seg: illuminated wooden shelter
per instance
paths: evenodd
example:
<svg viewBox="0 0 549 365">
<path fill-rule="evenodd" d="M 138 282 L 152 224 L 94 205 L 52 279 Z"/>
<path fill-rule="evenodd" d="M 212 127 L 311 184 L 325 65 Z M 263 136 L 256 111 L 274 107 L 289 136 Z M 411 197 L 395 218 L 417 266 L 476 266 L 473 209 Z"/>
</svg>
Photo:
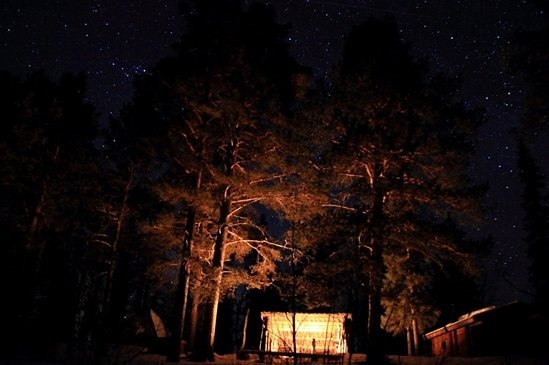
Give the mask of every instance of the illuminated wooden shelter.
<svg viewBox="0 0 549 365">
<path fill-rule="evenodd" d="M 351 319 L 351 315 L 344 313 L 296 313 L 286 312 L 262 312 L 263 326 L 261 346 L 264 351 L 271 352 L 294 352 L 293 337 L 294 327 L 295 331 L 296 352 L 300 353 L 319 354 L 342 354 L 347 352 L 347 345 L 345 331 L 345 322 Z"/>
</svg>

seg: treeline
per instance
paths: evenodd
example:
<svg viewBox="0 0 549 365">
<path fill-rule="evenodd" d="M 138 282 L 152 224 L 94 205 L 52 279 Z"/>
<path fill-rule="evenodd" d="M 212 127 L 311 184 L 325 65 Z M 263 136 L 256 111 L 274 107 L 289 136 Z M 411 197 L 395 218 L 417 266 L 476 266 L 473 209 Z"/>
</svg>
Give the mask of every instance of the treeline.
<svg viewBox="0 0 549 365">
<path fill-rule="evenodd" d="M 198 359 L 212 358 L 214 351 L 234 351 L 257 346 L 257 339 L 244 336 L 244 326 L 250 313 L 273 309 L 342 311 L 352 313 L 351 346 L 354 351 L 367 351 L 371 362 L 381 361 L 387 347 L 387 334 L 407 334 L 414 352 L 419 353 L 418 332 L 476 307 L 481 298 L 475 287 L 476 259 L 488 246 L 465 238 L 481 220 L 480 192 L 467 178 L 468 161 L 484 114 L 465 107 L 459 96 L 459 79 L 430 72 L 426 64 L 413 58 L 392 19 L 370 19 L 348 34 L 341 59 L 334 67 L 329 81 L 316 81 L 310 70 L 297 64 L 288 54 L 287 27 L 275 23 L 273 10 L 255 3 L 244 9 L 238 1 L 201 0 L 192 3 L 187 31 L 175 48 L 175 53 L 159 61 L 148 74 L 136 76 L 134 97 L 102 131 L 93 107 L 86 101 L 85 76 L 65 75 L 55 82 L 38 72 L 21 80 L 3 72 L 0 76 L 1 131 L 1 264 L 3 330 L 6 335 L 0 356 L 53 358 L 58 344 L 66 344 L 65 356 L 98 363 L 106 345 L 130 340 L 129 316 L 154 308 L 166 322 L 173 336 L 163 351 L 175 360 L 183 349 Z"/>
</svg>

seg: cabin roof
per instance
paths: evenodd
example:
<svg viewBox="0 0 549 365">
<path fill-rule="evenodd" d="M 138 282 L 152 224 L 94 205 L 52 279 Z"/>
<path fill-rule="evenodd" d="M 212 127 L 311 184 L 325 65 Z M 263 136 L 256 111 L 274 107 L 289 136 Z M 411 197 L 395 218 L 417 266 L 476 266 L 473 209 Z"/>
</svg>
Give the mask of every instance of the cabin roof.
<svg viewBox="0 0 549 365">
<path fill-rule="evenodd" d="M 295 312 L 296 318 L 299 318 L 301 320 L 313 321 L 336 320 L 343 320 L 346 318 L 351 318 L 351 314 L 345 313 L 317 313 Z M 267 317 L 271 319 L 284 320 L 284 319 L 291 320 L 293 315 L 293 312 L 261 312 L 261 317 Z"/>
<path fill-rule="evenodd" d="M 507 312 L 510 310 L 523 310 L 524 303 L 518 302 L 512 302 L 507 304 L 499 306 L 488 306 L 465 314 L 460 316 L 457 321 L 449 323 L 439 328 L 424 334 L 425 339 L 431 339 L 444 333 L 449 332 L 468 325 L 480 324 L 482 320 L 495 316 L 503 312 Z"/>
</svg>

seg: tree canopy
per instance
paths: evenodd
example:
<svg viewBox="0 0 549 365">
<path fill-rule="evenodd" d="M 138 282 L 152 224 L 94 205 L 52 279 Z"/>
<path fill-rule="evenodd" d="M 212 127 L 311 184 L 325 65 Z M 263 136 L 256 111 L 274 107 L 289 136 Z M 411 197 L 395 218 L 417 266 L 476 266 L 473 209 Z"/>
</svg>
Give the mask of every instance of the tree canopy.
<svg viewBox="0 0 549 365">
<path fill-rule="evenodd" d="M 121 341 L 120 324 L 131 314 L 153 307 L 166 319 L 173 336 L 163 350 L 173 362 L 178 359 L 185 339 L 195 359 L 212 358 L 220 321 L 245 334 L 257 293 L 267 297 L 276 291 L 277 303 L 289 309 L 345 311 L 353 314 L 353 349 L 368 351 L 370 362 L 382 361 L 385 334 L 411 334 L 418 348 L 418 332 L 434 324 L 445 303 L 440 303 L 441 276 L 462 269 L 464 280 L 473 276 L 479 243 L 466 238 L 465 232 L 475 226 L 480 216 L 479 193 L 465 174 L 483 113 L 466 108 L 459 96 L 459 79 L 430 73 L 426 63 L 413 58 L 393 19 L 370 19 L 349 33 L 342 55 L 329 80 L 314 82 L 310 70 L 297 64 L 288 53 L 287 27 L 277 23 L 271 7 L 238 1 L 204 0 L 184 2 L 190 16 L 186 31 L 170 56 L 163 57 L 148 73 L 136 77 L 133 97 L 97 139 L 97 118 L 84 96 L 85 78 L 68 74 L 55 83 L 39 73 L 21 81 L 2 73 L 0 101 L 9 120 L 2 128 L 2 228 L 10 242 L 5 249 L 4 278 L 14 274 L 28 276 L 26 289 L 9 286 L 31 302 L 33 306 L 17 308 L 24 298 L 10 306 L 21 318 L 33 312 L 44 321 L 50 313 L 63 314 L 66 325 L 57 338 L 71 343 L 76 352 L 89 351 L 104 357 L 108 342 Z M 234 349 L 248 346 L 244 335 L 233 337 Z M 71 300 L 61 304 L 61 288 L 70 287 Z M 30 316 L 21 335 L 37 322 Z M 234 317 L 219 315 L 230 306 Z"/>
</svg>

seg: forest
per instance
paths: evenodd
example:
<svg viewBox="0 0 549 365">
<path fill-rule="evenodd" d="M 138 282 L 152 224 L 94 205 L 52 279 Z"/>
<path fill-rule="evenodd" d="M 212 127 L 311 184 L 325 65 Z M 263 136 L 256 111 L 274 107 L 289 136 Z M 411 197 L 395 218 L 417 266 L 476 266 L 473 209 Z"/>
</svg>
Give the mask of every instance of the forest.
<svg viewBox="0 0 549 365">
<path fill-rule="evenodd" d="M 0 359 L 55 360 L 62 344 L 66 362 L 102 363 L 107 345 L 146 342 L 175 362 L 185 352 L 194 360 L 213 359 L 213 354 L 258 349 L 260 311 L 343 312 L 352 314 L 349 350 L 368 354 L 368 363 L 381 364 L 386 353 L 405 353 L 407 339 L 483 305 L 480 261 L 491 249 L 490 237 L 474 238 L 470 233 L 483 223 L 485 186 L 474 185 L 467 171 L 485 112 L 467 107 L 460 95 L 461 77 L 432 72 L 427 62 L 414 57 L 392 18 L 371 18 L 347 34 L 343 51 L 328 80 L 316 78 L 311 69 L 298 64 L 290 55 L 285 40 L 289 28 L 277 23 L 272 9 L 256 3 L 243 8 L 240 1 L 192 0 L 188 27 L 170 55 L 165 56 L 146 73 L 135 76 L 133 99 L 104 124 L 86 96 L 86 74 L 66 74 L 55 80 L 39 71 L 20 77 L 0 71 L 1 150 L 1 236 L 2 328 L 7 337 L 0 345 Z M 517 132 L 520 148 L 519 167 L 524 188 L 525 221 L 535 302 L 545 309 L 548 299 L 548 209 L 543 179 L 527 143 L 547 122 L 547 64 L 525 55 L 548 55 L 543 43 L 545 29 L 533 34 L 518 34 L 509 52 L 509 67 L 530 81 L 531 91 L 522 130 Z M 159 314 L 171 334 L 164 342 L 136 335 L 134 319 L 152 310 Z"/>
</svg>

